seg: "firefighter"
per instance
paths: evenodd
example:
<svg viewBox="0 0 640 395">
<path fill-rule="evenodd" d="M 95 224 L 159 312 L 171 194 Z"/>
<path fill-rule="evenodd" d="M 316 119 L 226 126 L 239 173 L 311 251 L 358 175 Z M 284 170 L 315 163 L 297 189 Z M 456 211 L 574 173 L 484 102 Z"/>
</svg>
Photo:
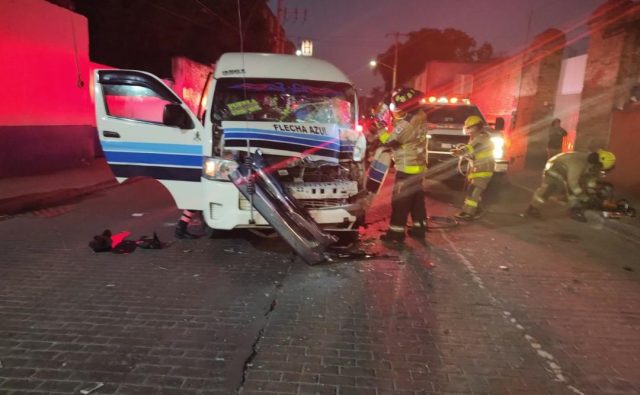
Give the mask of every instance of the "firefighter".
<svg viewBox="0 0 640 395">
<path fill-rule="evenodd" d="M 487 188 L 492 178 L 495 164 L 493 154 L 493 144 L 490 138 L 490 131 L 480 116 L 472 115 L 465 120 L 464 127 L 464 133 L 470 136 L 468 144 L 451 151 L 454 156 L 467 158 L 470 162 L 469 171 L 467 175 L 467 192 L 462 211 L 454 216 L 462 220 L 472 220 L 476 218 L 483 193 Z"/>
<path fill-rule="evenodd" d="M 192 221 L 194 216 L 200 215 L 200 211 L 193 211 L 184 209 L 181 216 L 176 226 L 175 231 L 175 237 L 179 239 L 195 239 L 201 236 L 199 236 L 189 232 L 188 229 L 189 225 Z"/>
<path fill-rule="evenodd" d="M 392 131 L 384 130 L 379 137 L 381 143 L 392 151 L 394 166 L 396 170 L 394 187 L 392 192 L 391 215 L 390 225 L 386 233 L 380 237 L 382 241 L 400 243 L 404 241 L 405 235 L 405 227 L 410 213 L 413 225 L 409 228 L 408 233 L 412 237 L 424 240 L 427 228 L 426 223 L 426 216 L 425 197 L 422 184 L 424 172 L 426 171 L 426 115 L 421 106 L 422 93 L 410 88 L 403 88 L 392 94 L 390 109 L 392 113 Z"/>
<path fill-rule="evenodd" d="M 568 199 L 571 218 L 582 222 L 586 221 L 584 211 L 591 198 L 588 193 L 588 188 L 597 184 L 601 177 L 615 167 L 616 156 L 611 152 L 601 149 L 595 152 L 572 152 L 560 154 L 553 157 L 546 163 L 541 186 L 535 192 L 525 214 L 530 217 L 541 218 L 540 208 L 551 195 L 558 194 L 564 194 Z"/>
</svg>

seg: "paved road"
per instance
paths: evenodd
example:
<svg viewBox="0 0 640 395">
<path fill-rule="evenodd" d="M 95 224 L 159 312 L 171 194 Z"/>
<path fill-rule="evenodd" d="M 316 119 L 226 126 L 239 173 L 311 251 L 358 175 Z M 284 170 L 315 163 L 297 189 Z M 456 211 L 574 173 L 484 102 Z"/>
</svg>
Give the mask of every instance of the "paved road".
<svg viewBox="0 0 640 395">
<path fill-rule="evenodd" d="M 404 251 L 387 250 L 375 241 L 388 215 L 382 197 L 373 207 L 361 245 L 379 256 L 369 260 L 339 260 L 312 268 L 294 258 L 283 243 L 239 233 L 226 238 L 176 242 L 164 250 L 137 250 L 131 254 L 93 253 L 86 243 L 106 227 L 115 232 L 127 230 L 133 239 L 157 231 L 162 240 L 172 241 L 173 224 L 179 215 L 167 193 L 154 183 L 145 181 L 124 185 L 60 208 L 0 221 L 0 393 L 75 393 L 104 382 L 93 394 L 183 394 L 212 393 L 383 394 L 476 393 L 515 394 L 632 394 L 640 392 L 639 350 L 640 302 L 638 240 L 612 232 L 596 221 L 583 225 L 564 218 L 561 211 L 550 207 L 547 222 L 529 222 L 517 216 L 527 198 L 513 190 L 500 195 L 503 206 L 495 207 L 479 222 L 429 234 L 427 247 L 412 240 Z M 456 209 L 449 204 L 460 197 L 441 185 L 431 186 L 430 214 L 449 215 Z"/>
</svg>

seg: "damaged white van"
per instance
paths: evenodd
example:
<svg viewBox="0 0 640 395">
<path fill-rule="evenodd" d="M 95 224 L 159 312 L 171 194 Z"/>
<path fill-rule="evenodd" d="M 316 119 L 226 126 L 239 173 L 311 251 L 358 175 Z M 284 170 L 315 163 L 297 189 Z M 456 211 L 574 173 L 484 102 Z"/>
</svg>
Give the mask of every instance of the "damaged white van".
<svg viewBox="0 0 640 395">
<path fill-rule="evenodd" d="M 145 72 L 126 70 L 96 70 L 95 75 L 96 117 L 99 136 L 107 162 L 120 182 L 135 176 L 145 176 L 157 179 L 168 189 L 180 209 L 201 210 L 207 225 L 213 229 L 268 228 L 270 224 L 229 178 L 239 165 L 251 160 L 249 153 L 259 152 L 265 168 L 321 228 L 349 229 L 364 213 L 359 201 L 362 195 L 363 159 L 366 141 L 357 126 L 358 112 L 355 89 L 347 77 L 333 65 L 319 59 L 286 55 L 249 53 L 228 53 L 220 57 L 211 80 L 202 119 L 198 119 L 175 93 L 154 75 Z"/>
</svg>

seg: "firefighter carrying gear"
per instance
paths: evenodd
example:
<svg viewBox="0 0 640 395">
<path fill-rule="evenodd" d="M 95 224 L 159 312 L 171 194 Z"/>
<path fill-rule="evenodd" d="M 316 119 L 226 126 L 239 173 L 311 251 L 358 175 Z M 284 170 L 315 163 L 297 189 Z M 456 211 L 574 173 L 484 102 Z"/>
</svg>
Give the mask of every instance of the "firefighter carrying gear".
<svg viewBox="0 0 640 395">
<path fill-rule="evenodd" d="M 402 119 L 394 114 L 393 127 L 393 132 L 384 131 L 379 137 L 384 146 L 390 148 L 393 153 L 394 166 L 396 170 L 395 182 L 392 194 L 392 210 L 389 228 L 386 234 L 380 237 L 384 241 L 400 242 L 404 240 L 406 223 L 410 213 L 414 224 L 409 232 L 410 236 L 424 238 L 426 231 L 426 212 L 424 192 L 422 182 L 424 173 L 426 169 L 426 115 L 419 105 L 422 93 L 409 88 L 403 88 L 391 97 L 395 106 L 394 112 L 406 112 Z"/>
<path fill-rule="evenodd" d="M 611 170 L 615 165 L 615 155 L 608 151 L 600 150 L 596 152 L 573 152 L 558 154 L 547 161 L 543 175 L 542 184 L 534 193 L 530 205 L 526 211 L 526 215 L 537 218 L 541 218 L 540 209 L 550 196 L 560 194 L 567 197 L 572 218 L 581 221 L 585 221 L 584 214 L 584 209 L 591 199 L 588 192 L 590 186 L 597 185 L 603 174 L 603 170 Z"/>
<path fill-rule="evenodd" d="M 467 175 L 467 191 L 462 211 L 456 217 L 463 220 L 469 220 L 474 219 L 479 209 L 483 193 L 487 188 L 492 178 L 495 165 L 493 154 L 494 147 L 490 137 L 490 130 L 487 130 L 482 120 L 479 116 L 471 115 L 465 121 L 465 133 L 471 134 L 469 143 L 460 148 L 453 150 L 452 152 L 454 156 L 465 157 L 470 160 L 470 169 Z"/>
</svg>

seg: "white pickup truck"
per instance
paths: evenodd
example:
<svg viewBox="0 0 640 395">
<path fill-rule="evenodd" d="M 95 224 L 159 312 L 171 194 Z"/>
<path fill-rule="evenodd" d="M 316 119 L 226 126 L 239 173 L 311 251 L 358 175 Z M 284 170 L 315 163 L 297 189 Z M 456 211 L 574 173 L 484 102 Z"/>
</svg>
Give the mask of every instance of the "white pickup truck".
<svg viewBox="0 0 640 395">
<path fill-rule="evenodd" d="M 463 99 L 431 96 L 425 99 L 424 108 L 427 115 L 428 143 L 428 160 L 429 168 L 438 170 L 439 165 L 452 160 L 451 150 L 460 144 L 467 144 L 470 137 L 463 132 L 463 126 L 467 117 L 474 115 L 481 117 L 486 124 L 485 118 L 477 106 L 473 104 L 467 99 Z M 494 147 L 495 173 L 507 173 L 509 162 L 505 157 L 505 139 L 502 132 L 504 125 L 504 119 L 497 118 L 491 137 Z M 449 166 L 446 170 L 450 172 L 455 171 Z"/>
</svg>

